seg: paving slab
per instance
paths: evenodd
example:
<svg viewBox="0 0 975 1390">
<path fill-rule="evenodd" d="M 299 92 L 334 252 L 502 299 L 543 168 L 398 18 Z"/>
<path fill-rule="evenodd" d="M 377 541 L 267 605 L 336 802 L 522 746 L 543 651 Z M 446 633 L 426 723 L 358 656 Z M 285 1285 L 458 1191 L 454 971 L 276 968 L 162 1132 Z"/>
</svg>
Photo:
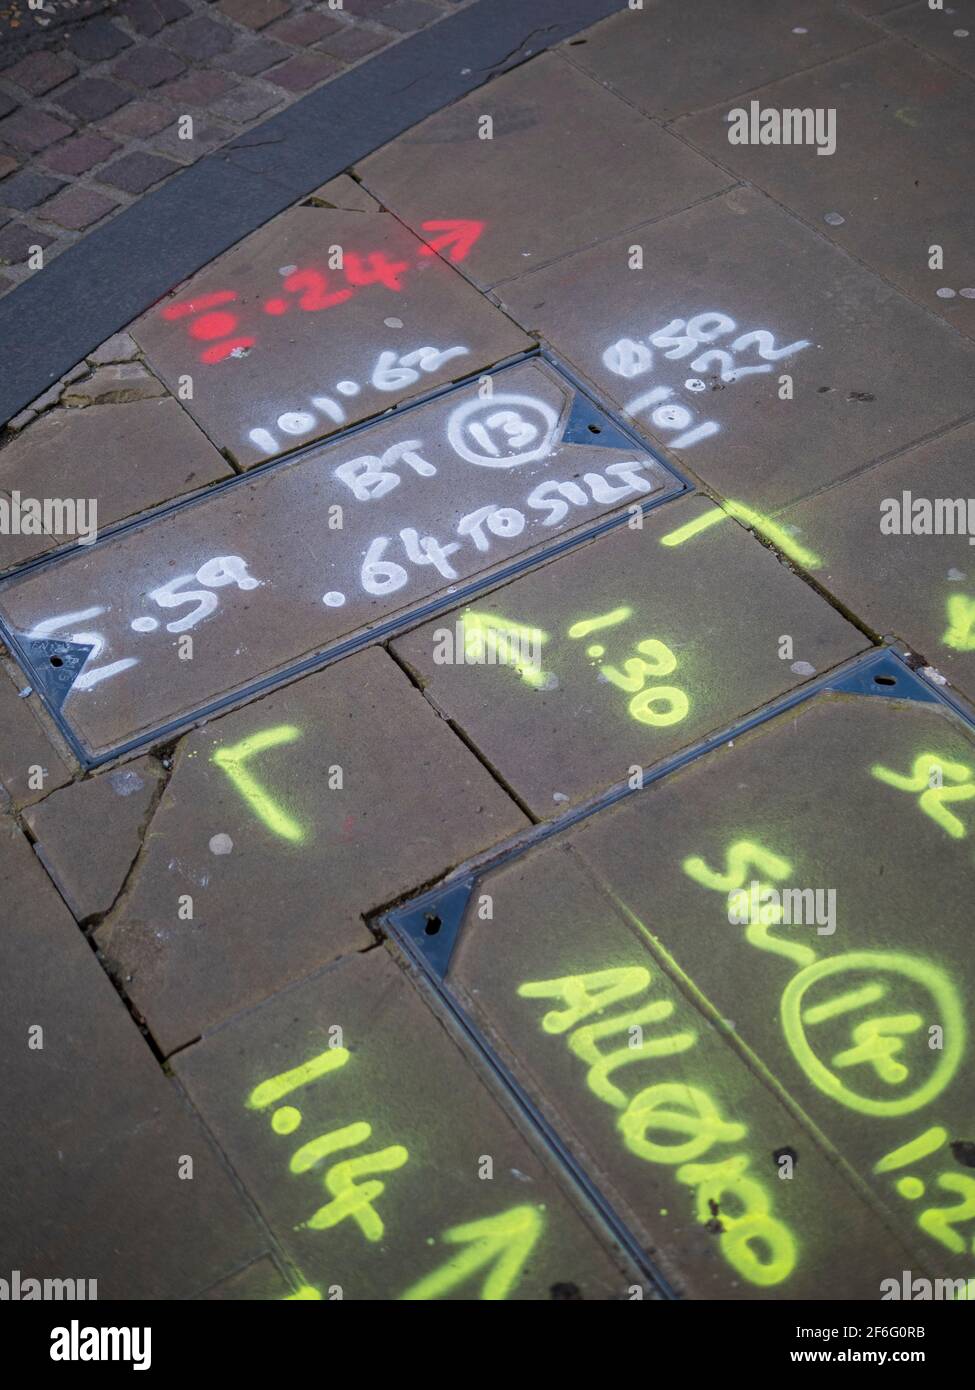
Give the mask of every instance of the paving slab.
<svg viewBox="0 0 975 1390">
<path fill-rule="evenodd" d="M 941 706 L 897 699 L 894 690 L 886 696 L 821 696 L 711 754 L 591 822 L 575 836 L 575 846 L 661 962 L 716 1013 L 753 1059 L 753 1071 L 775 1081 L 825 1137 L 895 1228 L 939 1276 L 970 1276 L 975 1233 L 971 1216 L 975 1178 L 965 1161 L 975 1130 L 969 1027 L 975 993 L 967 894 L 956 889 L 971 875 L 975 826 L 970 809 L 975 791 L 975 735 Z"/>
<path fill-rule="evenodd" d="M 540 333 L 611 400 L 630 412 L 641 431 L 654 438 L 723 495 L 770 511 L 969 416 L 975 356 L 968 342 L 755 191 L 740 189 L 503 286 L 502 303 L 525 326 Z M 644 270 L 629 269 L 633 246 L 642 247 Z"/>
<path fill-rule="evenodd" d="M 975 75 L 975 3 L 971 0 L 957 0 L 941 9 L 932 9 L 926 0 L 904 6 L 885 17 L 885 26 L 901 37 L 921 47 L 954 66 Z"/>
<path fill-rule="evenodd" d="M 483 222 L 485 231 L 463 262 L 462 271 L 483 287 L 511 277 L 636 224 L 687 206 L 730 185 L 729 177 L 571 65 L 560 54 L 545 54 L 436 114 L 365 160 L 358 168 L 366 188 L 418 233 L 427 218 L 450 212 Z M 485 116 L 493 122 L 491 139 L 483 136 Z"/>
<path fill-rule="evenodd" d="M 878 15 L 899 8 L 903 6 L 903 0 L 849 0 L 850 6 L 853 10 L 869 15 Z"/>
<path fill-rule="evenodd" d="M 91 405 L 127 403 L 136 400 L 166 396 L 165 388 L 138 360 L 100 366 L 83 379 L 71 383 L 70 389 L 64 393 L 63 402 L 68 407 L 86 407 Z"/>
<path fill-rule="evenodd" d="M 161 791 L 163 768 L 155 758 L 143 757 L 52 793 L 40 804 L 27 809 L 24 816 L 35 842 L 35 850 L 74 916 L 80 922 L 110 910 L 141 847 L 142 835 Z"/>
<path fill-rule="evenodd" d="M 489 366 L 531 345 L 523 333 L 471 288 L 443 255 L 435 255 L 391 215 L 302 205 L 286 212 L 209 265 L 130 327 L 152 368 L 176 394 L 190 380 L 193 394 L 183 403 L 211 439 L 246 467 L 384 411 L 402 401 Z M 482 231 L 465 213 L 447 227 L 436 206 L 428 215 L 439 225 L 424 232 L 455 262 Z M 423 370 L 411 371 L 400 359 L 430 348 Z M 436 363 L 433 349 L 464 348 Z"/>
<path fill-rule="evenodd" d="M 10 583 L 0 601 L 11 630 L 41 644 L 38 679 L 46 672 L 52 638 L 92 649 L 62 703 L 61 713 L 89 750 L 104 750 L 192 712 L 431 596 L 450 594 L 466 581 L 510 563 L 605 513 L 679 487 L 671 474 L 603 417 L 577 415 L 587 402 L 565 378 L 540 361 L 529 361 L 496 375 L 489 396 L 475 383 L 207 497 Z"/>
<path fill-rule="evenodd" d="M 632 1283 L 552 1177 L 552 1171 L 498 1106 L 455 1042 L 382 947 L 338 965 L 214 1033 L 175 1058 L 176 1071 L 281 1244 L 303 1273 L 305 1298 L 340 1299 L 551 1300 L 566 1296 L 605 1300 L 628 1297 Z"/>
<path fill-rule="evenodd" d="M 788 510 L 780 519 L 804 545 L 817 549 L 824 562 L 816 577 L 848 610 L 854 611 L 876 633 L 903 639 L 970 698 L 975 698 L 975 501 L 969 501 L 975 425 L 966 425 Z"/>
<path fill-rule="evenodd" d="M 20 831 L 5 821 L 0 826 L 0 893 L 4 906 L 0 942 L 5 995 L 0 1027 L 4 1060 L 4 1122 L 0 1145 L 6 1202 L 0 1242 L 4 1270 L 20 1270 L 23 1277 L 96 1280 L 99 1299 L 165 1299 L 192 1296 L 261 1254 L 268 1247 L 205 1133 L 155 1059 Z"/>
<path fill-rule="evenodd" d="M 433 704 L 455 723 L 537 817 L 548 818 L 684 748 L 863 649 L 868 641 L 741 527 L 704 498 L 674 501 L 645 519 L 642 530 L 619 528 L 576 552 L 397 639 L 393 651 L 414 671 Z"/>
<path fill-rule="evenodd" d="M 71 780 L 71 770 L 49 738 L 44 725 L 39 697 L 35 694 L 23 694 L 30 689 L 25 678 L 17 684 L 6 670 L 0 670 L 0 787 L 14 807 L 34 803 Z"/>
<path fill-rule="evenodd" d="M 268 1256 L 256 1261 L 222 1281 L 198 1296 L 202 1301 L 287 1301 L 295 1290 L 291 1283 L 285 1278 L 272 1258 Z"/>
<path fill-rule="evenodd" d="M 905 1267 L 907 1252 L 811 1140 L 807 1130 L 699 1009 L 658 964 L 646 942 L 562 844 L 560 840 L 478 880 L 451 964 L 448 985 L 606 1197 L 612 1201 L 678 1294 L 697 1298 L 877 1298 L 881 1277 Z M 649 840 L 668 842 L 666 823 L 654 822 L 630 848 L 637 859 Z"/>
<path fill-rule="evenodd" d="M 81 409 L 55 409 L 45 414 L 0 452 L 0 490 L 9 504 L 18 493 L 22 502 L 16 512 L 22 526 L 35 524 L 31 502 L 46 502 L 72 503 L 64 511 L 51 512 L 51 524 L 58 530 L 48 534 L 19 534 L 5 529 L 0 538 L 0 568 L 7 569 L 36 557 L 96 528 L 118 522 L 154 505 L 202 487 L 234 473 L 177 402 L 170 398 L 161 400 L 136 400 Z"/>
<path fill-rule="evenodd" d="M 627 9 L 594 27 L 582 39 L 570 40 L 566 48 L 571 60 L 646 113 L 666 120 L 704 107 L 820 63 L 884 37 L 875 25 L 853 15 L 832 0 L 740 0 L 732 6 L 720 0 L 698 0 L 691 7 L 679 0 L 655 0 L 639 10 Z"/>
<path fill-rule="evenodd" d="M 348 175 L 340 175 L 313 191 L 308 197 L 329 207 L 350 211 L 372 213 L 380 210 L 380 204 L 354 179 Z"/>
<path fill-rule="evenodd" d="M 216 1023 L 341 955 L 366 949 L 373 941 L 362 916 L 435 877 L 527 824 L 520 811 L 435 713 L 386 653 L 375 647 L 228 715 L 180 742 L 167 786 L 122 900 L 97 932 L 97 941 L 164 1052 L 185 1044 Z"/>
<path fill-rule="evenodd" d="M 975 290 L 975 215 L 971 190 L 970 153 L 975 135 L 975 110 L 970 79 L 899 40 L 889 40 L 809 72 L 763 88 L 752 96 L 761 109 L 830 109 L 835 111 L 835 151 L 821 158 L 817 145 L 730 144 L 727 104 L 683 120 L 675 127 L 693 142 L 801 216 L 820 232 L 962 331 L 975 337 L 975 299 L 959 292 Z M 942 248 L 941 267 L 931 269 L 935 246 Z"/>
</svg>

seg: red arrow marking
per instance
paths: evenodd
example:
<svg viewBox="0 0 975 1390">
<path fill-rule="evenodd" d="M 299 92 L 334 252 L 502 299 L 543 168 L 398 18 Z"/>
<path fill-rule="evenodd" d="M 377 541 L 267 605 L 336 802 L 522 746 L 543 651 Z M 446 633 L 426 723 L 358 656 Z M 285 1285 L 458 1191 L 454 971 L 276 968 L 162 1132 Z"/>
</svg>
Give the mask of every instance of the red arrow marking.
<svg viewBox="0 0 975 1390">
<path fill-rule="evenodd" d="M 464 260 L 481 235 L 486 224 L 480 221 L 466 220 L 446 220 L 444 221 L 429 221 L 422 224 L 422 232 L 443 232 L 440 236 L 428 240 L 428 244 L 420 248 L 420 254 L 429 256 L 450 247 L 449 259 L 455 263 Z"/>
</svg>

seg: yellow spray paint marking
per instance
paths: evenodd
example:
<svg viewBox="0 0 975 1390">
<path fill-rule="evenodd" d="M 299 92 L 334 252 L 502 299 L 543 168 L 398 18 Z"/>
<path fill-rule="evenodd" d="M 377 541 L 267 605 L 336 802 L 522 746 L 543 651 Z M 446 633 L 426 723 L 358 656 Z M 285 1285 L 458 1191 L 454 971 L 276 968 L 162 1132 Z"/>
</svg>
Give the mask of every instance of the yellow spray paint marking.
<svg viewBox="0 0 975 1390">
<path fill-rule="evenodd" d="M 874 1165 L 874 1172 L 879 1174 L 886 1173 L 919 1161 L 935 1152 L 948 1141 L 948 1133 L 942 1126 L 933 1126 L 915 1139 L 887 1154 Z"/>
<path fill-rule="evenodd" d="M 624 1092 L 609 1081 L 609 1074 L 625 1064 L 644 1059 L 673 1056 L 692 1048 L 698 1035 L 691 1031 L 678 1032 L 663 1038 L 648 1040 L 635 1046 L 628 1044 L 608 1054 L 603 1054 L 596 1045 L 601 1039 L 621 1034 L 632 1035 L 632 1030 L 661 1021 L 673 1015 L 674 1007 L 670 1001 L 661 999 L 638 1010 L 596 1023 L 576 1028 L 567 1041 L 571 1052 L 591 1067 L 586 1077 L 589 1088 L 604 1102 L 616 1108 L 625 1108 L 627 1101 Z"/>
<path fill-rule="evenodd" d="M 819 569 L 823 562 L 819 556 L 796 541 L 790 532 L 763 514 L 741 503 L 727 500 L 723 504 L 724 509 L 708 513 L 661 537 L 660 544 L 669 547 L 676 547 L 731 516 L 769 540 L 784 554 L 798 564 L 810 569 Z"/>
<path fill-rule="evenodd" d="M 306 1285 L 302 1285 L 295 1293 L 288 1295 L 280 1301 L 321 1301 L 322 1297 L 321 1293 L 312 1286 Z"/>
<path fill-rule="evenodd" d="M 706 888 L 727 893 L 729 913 L 736 909 L 739 893 L 747 893 L 745 886 L 752 871 L 779 881 L 786 879 L 792 872 L 792 863 L 755 842 L 740 840 L 731 844 L 726 851 L 726 873 L 711 868 L 700 856 L 689 856 L 682 861 L 682 869 L 693 881 Z M 784 915 L 784 907 L 779 903 L 763 904 L 756 920 L 749 920 L 745 932 L 746 941 L 752 946 L 792 960 L 801 967 L 816 961 L 816 952 L 808 945 L 778 939 L 770 935 L 770 928 L 780 923 Z M 767 890 L 768 884 L 758 882 L 759 894 Z"/>
<path fill-rule="evenodd" d="M 687 1163 L 705 1153 L 717 1142 L 736 1142 L 748 1133 L 744 1125 L 723 1120 L 710 1096 L 701 1089 L 680 1083 L 658 1083 L 643 1090 L 633 1097 L 618 1123 L 628 1150 L 647 1161 L 671 1165 Z M 658 1144 L 647 1138 L 647 1132 L 656 1129 L 687 1135 L 686 1143 Z"/>
<path fill-rule="evenodd" d="M 966 1251 L 966 1238 L 953 1228 L 961 1222 L 975 1220 L 975 1179 L 953 1172 L 938 1174 L 934 1180 L 941 1189 L 960 1194 L 962 1201 L 946 1208 L 930 1208 L 920 1213 L 916 1223 L 927 1234 L 957 1255 Z M 944 1147 L 949 1138 L 947 1130 L 940 1126 L 933 1126 L 914 1139 L 887 1154 L 874 1165 L 874 1173 L 883 1174 L 918 1163 Z M 924 1181 L 913 1175 L 905 1175 L 896 1182 L 895 1189 L 907 1201 L 918 1201 L 927 1191 Z M 975 1235 L 971 1241 L 971 1252 L 975 1254 Z"/>
<path fill-rule="evenodd" d="M 351 1057 L 349 1051 L 343 1047 L 328 1048 L 307 1062 L 264 1081 L 253 1089 L 246 1103 L 249 1109 L 262 1109 L 277 1102 L 294 1090 L 314 1082 L 323 1076 L 346 1065 Z"/>
<path fill-rule="evenodd" d="M 549 676 L 540 667 L 540 647 L 549 640 L 548 635 L 537 628 L 495 615 L 478 613 L 468 610 L 463 616 L 465 654 L 468 660 L 476 664 L 491 660 L 500 664 L 511 666 L 526 683 L 535 687 L 545 686 Z"/>
<path fill-rule="evenodd" d="M 648 639 L 637 644 L 637 650 L 643 653 L 644 657 L 627 659 L 623 664 L 623 670 L 610 666 L 603 666 L 602 673 L 608 681 L 628 693 L 634 693 L 642 690 L 647 678 L 670 674 L 677 667 L 677 659 L 671 649 L 657 639 Z M 652 657 L 649 661 L 643 658 L 647 656 Z"/>
<path fill-rule="evenodd" d="M 722 1252 L 734 1268 L 756 1285 L 769 1286 L 782 1282 L 795 1266 L 798 1253 L 796 1241 L 787 1227 L 771 1216 L 769 1196 L 758 1182 L 744 1175 L 750 1159 L 743 1155 L 737 1155 L 721 1162 L 683 1165 L 675 1175 L 678 1181 L 696 1187 L 696 1214 L 699 1221 L 706 1223 L 716 1209 L 720 1214 Z M 769 1258 L 762 1260 L 751 1243 L 756 1242 L 767 1251 Z M 736 1214 L 728 1210 L 729 1195 L 742 1209 Z"/>
<path fill-rule="evenodd" d="M 343 1161 L 333 1166 L 325 1175 L 324 1184 L 334 1199 L 316 1211 L 306 1224 L 311 1230 L 329 1230 L 348 1217 L 354 1220 L 368 1241 L 376 1242 L 382 1239 L 385 1229 L 382 1219 L 371 1205 L 385 1190 L 385 1183 L 377 1179 L 358 1186 L 356 1178 L 372 1173 L 385 1173 L 394 1171 L 405 1165 L 409 1157 L 408 1151 L 401 1145 L 394 1145 L 374 1153 Z M 371 1133 L 371 1128 L 366 1124 L 365 1129 Z"/>
<path fill-rule="evenodd" d="M 301 737 L 301 731 L 294 726 L 283 725 L 261 731 L 242 740 L 235 745 L 218 749 L 212 756 L 212 762 L 226 772 L 232 783 L 256 816 L 276 835 L 296 843 L 303 842 L 306 834 L 304 828 L 284 811 L 245 768 L 244 764 L 261 753 L 278 746 L 291 743 Z"/>
<path fill-rule="evenodd" d="M 790 532 L 761 513 L 735 501 L 726 501 L 724 505 L 733 517 L 769 540 L 784 554 L 796 563 L 810 569 L 819 569 L 823 562 L 819 556 L 796 541 Z"/>
<path fill-rule="evenodd" d="M 683 544 L 697 535 L 719 523 L 728 519 L 728 514 L 719 509 L 709 511 L 660 538 L 660 544 L 667 547 L 676 547 Z"/>
<path fill-rule="evenodd" d="M 771 937 L 769 924 L 752 922 L 746 927 L 745 938 L 748 943 L 757 948 L 792 960 L 801 967 L 811 964 L 817 958 L 815 950 L 807 945 Z"/>
<path fill-rule="evenodd" d="M 400 1296 L 402 1301 L 437 1300 L 464 1284 L 487 1267 L 491 1267 L 482 1285 L 480 1297 L 485 1301 L 500 1301 L 506 1299 L 520 1281 L 525 1263 L 538 1241 L 543 1229 L 543 1219 L 538 1209 L 525 1205 L 512 1208 L 496 1216 L 454 1227 L 443 1233 L 442 1240 L 447 1244 L 468 1247 L 450 1257 L 445 1264 L 412 1286 Z"/>
<path fill-rule="evenodd" d="M 692 1186 L 704 1183 L 716 1202 L 728 1193 L 742 1209 L 726 1221 L 722 1207 L 721 1251 L 740 1276 L 761 1287 L 781 1283 L 795 1268 L 798 1246 L 787 1228 L 769 1214 L 770 1202 L 761 1184 L 742 1175 L 751 1160 L 740 1154 L 719 1164 L 695 1165 L 690 1160 L 702 1157 L 715 1143 L 733 1143 L 747 1134 L 746 1126 L 724 1120 L 706 1091 L 680 1083 L 663 1083 L 645 1088 L 630 1100 L 609 1079 L 609 1073 L 631 1061 L 672 1057 L 693 1047 L 698 1035 L 688 1030 L 603 1054 L 597 1045 L 601 1039 L 668 1019 L 674 1011 L 671 1001 L 657 1001 L 593 1024 L 576 1026 L 612 1004 L 645 991 L 653 977 L 645 967 L 621 967 L 597 972 L 523 984 L 516 991 L 521 998 L 560 999 L 569 1007 L 544 1014 L 541 1027 L 552 1036 L 573 1030 L 567 1040 L 570 1051 L 591 1067 L 586 1078 L 589 1089 L 604 1102 L 623 1112 L 617 1121 L 626 1149 L 645 1161 L 679 1165 L 676 1178 Z M 684 1142 L 665 1144 L 651 1141 L 650 1132 L 675 1132 Z M 701 1221 L 710 1220 L 711 1210 L 699 1192 L 697 1205 Z"/>
<path fill-rule="evenodd" d="M 727 892 L 741 887 L 746 883 L 752 866 L 759 872 L 778 880 L 788 877 L 792 870 L 791 862 L 757 844 L 746 840 L 733 842 L 726 852 L 727 871 L 723 874 L 710 868 L 702 858 L 695 856 L 686 857 L 682 864 L 683 871 L 701 886 L 718 891 Z"/>
<path fill-rule="evenodd" d="M 355 1147 L 370 1137 L 372 1130 L 368 1123 L 361 1121 L 328 1133 L 304 1144 L 293 1154 L 289 1164 L 290 1171 L 297 1174 L 307 1172 L 331 1154 L 344 1148 Z"/>
<path fill-rule="evenodd" d="M 972 769 L 965 764 L 949 761 L 932 754 L 924 754 L 915 758 L 911 774 L 904 775 L 878 764 L 870 769 L 871 775 L 886 784 L 900 790 L 920 793 L 919 807 L 954 839 L 966 838 L 967 833 L 964 823 L 947 808 L 945 803 L 975 799 L 975 783 Z M 941 781 L 946 779 L 958 786 L 931 785 L 933 771 Z"/>
<path fill-rule="evenodd" d="M 622 999 L 643 992 L 651 982 L 651 972 L 643 967 L 624 967 L 542 981 L 525 983 L 518 987 L 518 997 L 528 998 L 561 999 L 569 1006 L 565 1011 L 550 1011 L 542 1018 L 542 1028 L 549 1034 L 561 1034 L 572 1028 L 584 1018 L 599 1012 Z"/>
<path fill-rule="evenodd" d="M 685 718 L 689 709 L 689 700 L 685 692 L 675 687 L 653 687 L 638 694 L 631 700 L 628 707 L 630 715 L 638 722 L 657 727 L 669 726 Z"/>
<path fill-rule="evenodd" d="M 975 1219 L 975 1178 L 950 1172 L 941 1174 L 936 1179 L 938 1186 L 944 1190 L 959 1194 L 962 1200 L 952 1206 L 941 1208 L 929 1208 L 918 1217 L 919 1227 L 954 1253 L 961 1254 L 965 1252 L 967 1243 L 965 1238 L 952 1228 L 960 1222 Z M 971 1252 L 975 1254 L 975 1237 L 970 1246 Z"/>
<path fill-rule="evenodd" d="M 851 1012 L 873 1003 L 884 997 L 887 992 L 886 987 L 875 982 L 860 988 L 838 995 L 831 999 L 803 1010 L 803 1020 L 809 1026 L 835 1018 L 844 1013 Z"/>
<path fill-rule="evenodd" d="M 689 711 L 689 699 L 684 691 L 676 687 L 655 687 L 644 689 L 647 680 L 671 673 L 677 666 L 677 658 L 671 649 L 659 639 L 647 638 L 635 645 L 641 657 L 632 657 L 622 662 L 622 669 L 611 664 L 601 667 L 601 675 L 611 684 L 633 696 L 628 707 L 631 717 L 638 722 L 655 727 L 664 727 L 681 721 Z M 621 606 L 602 615 L 579 620 L 568 627 L 568 636 L 573 639 L 582 639 L 597 631 L 623 623 L 633 615 L 630 606 Z M 593 644 L 587 650 L 587 655 L 598 661 L 606 653 L 602 644 Z"/>
<path fill-rule="evenodd" d="M 577 621 L 568 628 L 568 636 L 572 639 L 581 639 L 605 628 L 618 625 L 628 620 L 632 615 L 632 608 L 627 606 L 621 606 L 605 614 Z"/>
<path fill-rule="evenodd" d="M 782 1028 L 794 1055 L 805 1074 L 820 1091 L 850 1109 L 870 1116 L 905 1115 L 926 1105 L 946 1088 L 957 1070 L 965 1049 L 966 1025 L 963 1008 L 951 981 L 937 966 L 905 953 L 867 951 L 846 953 L 805 967 L 789 982 L 781 999 Z M 902 1086 L 910 1074 L 906 1064 L 891 1062 L 891 1054 L 901 1046 L 899 1038 L 886 1042 L 883 1037 L 885 1027 L 892 1032 L 913 1030 L 913 1020 L 923 1018 L 942 1026 L 945 1046 L 926 1080 L 914 1089 L 898 1097 L 879 1099 L 854 1092 L 816 1053 L 807 1037 L 807 1027 L 837 1014 L 823 1015 L 820 1005 L 805 1009 L 805 997 L 812 986 L 849 972 L 865 972 L 878 976 L 893 976 L 928 996 L 924 1013 L 871 1020 L 868 1032 L 860 1025 L 852 1034 L 857 1046 L 833 1059 L 832 1067 L 859 1065 L 870 1064 L 888 1085 Z M 847 1001 L 855 997 L 856 991 L 842 994 Z M 900 1025 L 906 1017 L 908 1026 L 891 1028 L 891 1024 Z"/>
<path fill-rule="evenodd" d="M 638 722 L 655 727 L 664 727 L 681 721 L 689 711 L 689 699 L 684 691 L 676 687 L 655 687 L 644 689 L 648 679 L 670 674 L 678 666 L 677 657 L 665 643 L 655 638 L 647 638 L 635 645 L 641 657 L 632 657 L 622 662 L 622 669 L 612 665 L 603 666 L 600 673 L 607 681 L 632 696 L 628 707 L 631 717 Z M 568 629 L 569 638 L 581 639 L 597 631 L 627 621 L 632 615 L 631 607 L 621 606 L 605 614 L 575 622 Z M 594 644 L 587 649 L 587 655 L 597 661 L 606 653 L 602 644 Z"/>
<path fill-rule="evenodd" d="M 873 1066 L 879 1078 L 889 1085 L 899 1084 L 909 1076 L 909 1067 L 893 1059 L 903 1048 L 903 1041 L 897 1034 L 915 1032 L 921 1028 L 923 1021 L 917 1013 L 895 1016 L 886 1016 L 862 1022 L 853 1029 L 854 1047 L 837 1053 L 832 1060 L 835 1067 L 842 1069 L 867 1063 Z"/>
<path fill-rule="evenodd" d="M 385 1183 L 379 1180 L 358 1184 L 357 1179 L 368 1174 L 392 1172 L 403 1166 L 409 1159 L 407 1148 L 395 1144 L 380 1151 L 341 1161 L 328 1168 L 322 1183 L 334 1199 L 318 1209 L 304 1225 L 313 1230 L 331 1229 L 345 1219 L 352 1218 L 370 1242 L 382 1240 L 385 1228 L 382 1219 L 372 1206 L 385 1190 Z M 246 1103 L 249 1109 L 264 1109 L 277 1103 L 296 1089 L 310 1084 L 347 1064 L 351 1055 L 345 1047 L 328 1048 L 307 1062 L 267 1079 L 253 1089 Z M 316 1137 L 300 1146 L 291 1157 L 289 1167 L 292 1174 L 303 1176 L 339 1150 L 357 1147 L 372 1136 L 372 1126 L 364 1121 L 358 1121 Z M 276 1108 L 271 1117 L 271 1127 L 279 1135 L 289 1135 L 300 1127 L 303 1116 L 295 1106 L 287 1105 Z M 310 1286 L 304 1286 L 293 1298 L 320 1297 Z"/>
<path fill-rule="evenodd" d="M 969 598 L 960 594 L 953 594 L 946 600 L 946 608 L 948 627 L 941 640 L 946 645 L 958 651 L 965 652 L 975 650 L 975 598 Z"/>
</svg>

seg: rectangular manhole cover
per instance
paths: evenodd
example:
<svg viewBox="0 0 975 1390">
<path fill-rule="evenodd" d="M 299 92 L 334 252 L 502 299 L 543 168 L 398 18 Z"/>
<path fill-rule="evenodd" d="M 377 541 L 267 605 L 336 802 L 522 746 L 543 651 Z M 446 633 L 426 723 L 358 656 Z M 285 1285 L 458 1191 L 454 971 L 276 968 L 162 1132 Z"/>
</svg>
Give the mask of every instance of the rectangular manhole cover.
<svg viewBox="0 0 975 1390">
<path fill-rule="evenodd" d="M 660 501 L 684 489 L 681 480 L 602 412 L 554 366 L 536 357 L 512 365 L 256 473 L 227 482 L 187 504 L 169 506 L 141 522 L 17 574 L 0 586 L 0 623 L 79 755 L 90 764 L 225 704 L 276 678 L 400 626 L 406 618 L 457 602 L 470 590 L 545 554 L 569 535 L 585 534 L 609 514 Z"/>
</svg>

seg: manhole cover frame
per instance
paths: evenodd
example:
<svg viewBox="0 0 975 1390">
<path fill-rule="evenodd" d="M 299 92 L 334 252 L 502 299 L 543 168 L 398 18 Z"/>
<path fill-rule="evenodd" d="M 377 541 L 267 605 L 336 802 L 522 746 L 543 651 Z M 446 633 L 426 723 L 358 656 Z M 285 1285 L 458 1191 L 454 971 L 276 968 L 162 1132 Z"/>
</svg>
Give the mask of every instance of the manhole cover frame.
<svg viewBox="0 0 975 1390">
<path fill-rule="evenodd" d="M 651 459 L 672 484 L 643 501 L 636 499 L 485 573 L 376 623 L 306 654 L 285 668 L 256 678 L 237 690 L 216 697 L 191 711 L 101 750 L 88 749 L 61 710 L 70 688 L 60 674 L 37 664 L 51 639 L 30 643 L 0 615 L 0 639 L 17 660 L 60 733 L 85 771 L 172 739 L 222 713 L 247 704 L 265 694 L 376 643 L 382 643 L 554 559 L 603 534 L 626 525 L 636 505 L 645 516 L 679 497 L 700 491 L 673 463 L 667 460 L 554 353 L 537 347 L 426 393 L 348 428 L 319 438 L 193 494 L 160 505 L 104 529 L 87 549 L 90 553 L 128 533 L 147 527 L 161 519 L 202 505 L 225 492 L 242 487 L 324 449 L 341 445 L 374 427 L 474 385 L 485 377 L 495 378 L 516 367 L 540 360 L 553 370 L 575 397 L 569 413 L 580 421 L 571 438 L 569 418 L 560 440 L 582 443 L 584 423 L 600 420 L 618 437 Z M 6 572 L 0 579 L 0 598 L 6 588 L 25 577 L 63 564 L 76 557 L 79 546 L 76 541 Z"/>
</svg>

